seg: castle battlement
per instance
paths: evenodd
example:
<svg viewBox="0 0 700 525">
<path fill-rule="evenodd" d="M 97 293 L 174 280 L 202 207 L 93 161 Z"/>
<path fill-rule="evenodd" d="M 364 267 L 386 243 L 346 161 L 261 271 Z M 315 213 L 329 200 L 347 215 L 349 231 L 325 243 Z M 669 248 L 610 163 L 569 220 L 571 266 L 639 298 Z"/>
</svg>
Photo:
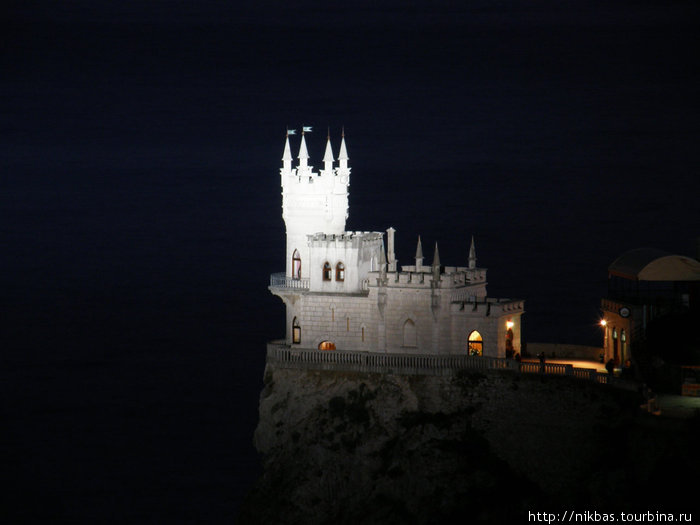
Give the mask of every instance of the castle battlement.
<svg viewBox="0 0 700 525">
<path fill-rule="evenodd" d="M 318 232 L 314 234 L 307 235 L 308 243 L 351 243 L 356 244 L 362 242 L 383 241 L 383 234 L 380 232 L 346 232 L 339 234 L 329 234 Z"/>
<path fill-rule="evenodd" d="M 468 288 L 473 290 L 473 286 L 486 284 L 485 277 L 486 269 L 465 270 L 460 272 L 439 272 L 436 279 L 436 272 L 430 267 L 423 267 L 420 271 L 416 272 L 413 267 L 409 267 L 403 266 L 401 272 L 385 272 L 384 285 L 389 287 L 404 286 L 449 289 Z M 369 272 L 372 278 L 381 278 L 381 271 Z"/>
<path fill-rule="evenodd" d="M 271 276 L 270 291 L 284 300 L 287 310 L 286 343 L 293 349 L 362 351 L 372 353 L 479 355 L 503 357 L 520 349 L 520 319 L 524 309 L 523 301 L 487 297 L 486 268 L 477 268 L 475 244 L 472 237 L 466 266 L 442 266 L 436 243 L 432 262 L 425 264 L 420 236 L 417 244 L 414 264 L 399 266 L 395 255 L 394 228 L 387 228 L 386 248 L 382 231 L 346 231 L 350 171 L 344 133 L 336 166 L 328 136 L 322 169 L 317 174 L 310 165 L 305 136 L 301 136 L 297 166 L 293 168 L 289 134 L 286 138 L 281 175 L 283 217 L 287 232 L 287 270 Z"/>
</svg>

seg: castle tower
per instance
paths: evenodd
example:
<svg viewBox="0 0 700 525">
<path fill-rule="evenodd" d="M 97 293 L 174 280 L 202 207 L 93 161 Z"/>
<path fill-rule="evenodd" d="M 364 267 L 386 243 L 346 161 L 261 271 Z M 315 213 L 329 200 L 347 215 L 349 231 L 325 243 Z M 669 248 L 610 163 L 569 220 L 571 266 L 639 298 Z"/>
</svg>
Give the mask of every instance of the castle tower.
<svg viewBox="0 0 700 525">
<path fill-rule="evenodd" d="M 295 279 L 308 279 L 310 274 L 309 261 L 308 235 L 319 233 L 340 235 L 345 231 L 345 223 L 348 216 L 348 192 L 350 169 L 347 165 L 348 158 L 344 135 L 341 140 L 338 168 L 333 168 L 333 156 L 330 138 L 328 136 L 323 162 L 325 167 L 316 174 L 309 162 L 310 156 L 306 145 L 305 134 L 311 131 L 311 127 L 303 127 L 298 156 L 299 163 L 296 168 L 292 168 L 292 156 L 289 136 L 294 134 L 293 131 L 287 133 L 283 157 L 283 165 L 280 171 L 281 176 L 283 217 L 286 227 L 287 244 L 286 257 L 286 276 Z"/>
</svg>

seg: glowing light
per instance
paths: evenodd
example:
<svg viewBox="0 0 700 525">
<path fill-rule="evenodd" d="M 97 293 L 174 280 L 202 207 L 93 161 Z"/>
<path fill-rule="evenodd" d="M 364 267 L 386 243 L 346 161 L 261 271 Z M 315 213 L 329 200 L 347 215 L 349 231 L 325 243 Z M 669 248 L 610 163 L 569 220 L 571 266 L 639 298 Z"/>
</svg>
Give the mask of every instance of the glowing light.
<svg viewBox="0 0 700 525">
<path fill-rule="evenodd" d="M 468 351 L 469 355 L 474 356 L 479 356 L 483 355 L 483 341 L 482 337 L 478 331 L 472 331 L 468 337 Z"/>
<path fill-rule="evenodd" d="M 603 318 L 600 322 L 600 324 L 603 328 L 604 327 L 607 325 L 607 321 L 604 319 Z"/>
<path fill-rule="evenodd" d="M 506 322 L 506 325 L 507 329 L 512 329 L 514 325 L 514 322 L 509 320 L 509 321 Z"/>
</svg>

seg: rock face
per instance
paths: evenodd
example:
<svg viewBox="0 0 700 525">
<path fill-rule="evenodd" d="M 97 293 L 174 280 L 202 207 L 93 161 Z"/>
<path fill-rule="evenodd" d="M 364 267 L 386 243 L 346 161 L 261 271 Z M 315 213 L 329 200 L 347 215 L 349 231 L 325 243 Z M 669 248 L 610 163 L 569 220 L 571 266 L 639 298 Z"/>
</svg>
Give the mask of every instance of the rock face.
<svg viewBox="0 0 700 525">
<path fill-rule="evenodd" d="M 567 507 L 632 510 L 631 504 L 644 503 L 644 492 L 659 494 L 653 488 L 660 468 L 683 452 L 691 440 L 694 422 L 666 421 L 640 414 L 635 394 L 569 378 L 525 376 L 506 371 L 467 371 L 450 377 L 389 375 L 348 372 L 286 370 L 268 364 L 260 404 L 260 421 L 253 440 L 263 459 L 264 472 L 244 504 L 240 518 L 242 523 L 446 523 L 471 519 L 490 522 L 527 519 L 528 511 L 552 511 Z"/>
</svg>

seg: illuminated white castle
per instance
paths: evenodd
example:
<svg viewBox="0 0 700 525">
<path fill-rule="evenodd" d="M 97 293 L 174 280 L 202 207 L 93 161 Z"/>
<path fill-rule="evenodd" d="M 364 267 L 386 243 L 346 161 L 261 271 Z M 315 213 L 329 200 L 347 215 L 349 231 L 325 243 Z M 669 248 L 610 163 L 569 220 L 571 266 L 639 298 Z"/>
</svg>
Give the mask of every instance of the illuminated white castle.
<svg viewBox="0 0 700 525">
<path fill-rule="evenodd" d="M 302 131 L 297 167 L 293 168 L 289 132 L 286 139 L 281 170 L 282 204 L 287 240 L 285 273 L 272 274 L 269 290 L 285 302 L 287 313 L 286 343 L 293 348 L 326 350 L 426 354 L 465 354 L 504 357 L 520 351 L 521 318 L 524 301 L 488 298 L 486 291 L 486 268 L 477 268 L 474 241 L 472 237 L 467 267 L 441 266 L 436 242 L 432 263 L 425 264 L 419 236 L 414 265 L 399 267 L 394 252 L 394 228 L 387 228 L 387 252 L 383 232 L 347 232 L 344 225 L 348 216 L 348 193 L 350 171 L 344 133 L 341 139 L 337 168 L 335 168 L 330 136 L 327 140 L 322 169 L 316 174 L 310 165 L 305 136 Z"/>
</svg>

